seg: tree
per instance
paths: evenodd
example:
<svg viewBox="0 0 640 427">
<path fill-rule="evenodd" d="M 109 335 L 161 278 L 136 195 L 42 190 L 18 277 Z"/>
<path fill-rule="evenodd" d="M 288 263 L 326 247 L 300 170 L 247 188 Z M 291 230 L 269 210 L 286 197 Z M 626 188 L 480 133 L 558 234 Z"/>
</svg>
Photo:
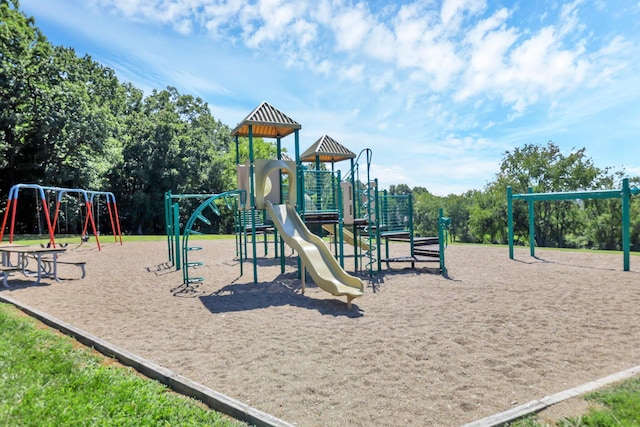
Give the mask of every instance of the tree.
<svg viewBox="0 0 640 427">
<path fill-rule="evenodd" d="M 412 194 L 412 191 L 408 185 L 404 184 L 400 184 L 398 185 L 390 185 L 388 194 L 391 195 L 399 195 Z"/>
<path fill-rule="evenodd" d="M 0 146 L 4 173 L 0 177 L 0 194 L 4 195 L 13 184 L 24 182 L 53 186 L 92 189 L 101 189 L 104 183 L 105 173 L 111 165 L 111 158 L 118 155 L 120 147 L 117 138 L 118 123 L 123 104 L 122 89 L 112 70 L 102 66 L 88 57 L 78 58 L 72 49 L 52 46 L 35 26 L 32 18 L 28 18 L 18 10 L 18 1 L 0 2 Z M 29 231 L 33 228 L 29 219 L 19 227 Z M 26 209 L 33 210 L 32 202 L 28 198 Z"/>
<path fill-rule="evenodd" d="M 451 194 L 446 197 L 444 209 L 447 217 L 451 218 L 450 235 L 453 241 L 470 242 L 474 240 L 470 234 L 469 220 L 470 216 L 470 210 L 474 196 L 475 191 L 469 191 L 462 195 Z"/>
<path fill-rule="evenodd" d="M 51 51 L 51 47 L 44 36 L 34 25 L 34 20 L 25 16 L 17 10 L 19 6 L 17 0 L 0 0 L 0 139 L 1 165 L 6 172 L 0 175 L 0 189 L 5 196 L 9 188 L 17 179 L 26 178 L 29 182 L 41 177 L 43 173 L 42 164 L 37 157 L 47 152 L 46 147 L 38 148 L 38 142 L 31 139 L 39 134 L 46 134 L 45 123 L 42 119 L 46 113 L 46 105 L 43 105 L 43 94 L 48 96 L 45 76 L 49 74 L 47 70 Z M 30 157 L 25 158 L 28 153 Z"/>
<path fill-rule="evenodd" d="M 596 189 L 601 183 L 599 178 L 604 172 L 593 165 L 592 160 L 586 157 L 584 148 L 572 151 L 567 155 L 562 154 L 558 146 L 551 141 L 545 146 L 529 144 L 505 153 L 495 183 L 490 185 L 492 191 L 506 193 L 506 186 L 512 186 L 514 194 L 526 192 L 530 186 L 535 193 L 586 190 Z M 578 204 L 572 201 L 536 201 L 535 236 L 536 243 L 540 246 L 556 245 L 565 246 L 564 237 L 583 227 Z M 519 218 L 514 223 L 514 233 L 528 237 L 528 222 L 523 212 L 526 208 L 523 203 L 514 203 L 514 217 Z"/>
<path fill-rule="evenodd" d="M 414 231 L 419 236 L 438 236 L 438 214 L 439 208 L 443 206 L 443 199 L 428 192 L 420 192 L 414 196 L 413 203 L 413 213 Z"/>
<path fill-rule="evenodd" d="M 199 98 L 180 94 L 173 86 L 161 91 L 154 91 L 131 111 L 127 123 L 127 138 L 124 143 L 122 170 L 115 183 L 122 192 L 130 217 L 126 223 L 134 232 L 141 233 L 146 230 L 156 232 L 162 230 L 164 222 L 162 206 L 164 192 L 170 190 L 175 193 L 191 193 L 210 194 L 224 192 L 223 166 L 229 151 L 229 129 L 211 115 L 208 105 Z M 184 203 L 187 210 L 195 207 Z"/>
<path fill-rule="evenodd" d="M 232 190 L 237 188 L 237 173 L 236 164 L 244 165 L 249 159 L 249 139 L 241 136 L 238 140 L 238 146 L 237 151 L 235 141 L 229 141 L 229 150 L 224 160 L 224 169 L 223 178 L 224 186 L 227 191 Z M 271 141 L 266 141 L 262 138 L 253 138 L 253 147 L 254 159 L 277 159 L 277 145 Z"/>
</svg>

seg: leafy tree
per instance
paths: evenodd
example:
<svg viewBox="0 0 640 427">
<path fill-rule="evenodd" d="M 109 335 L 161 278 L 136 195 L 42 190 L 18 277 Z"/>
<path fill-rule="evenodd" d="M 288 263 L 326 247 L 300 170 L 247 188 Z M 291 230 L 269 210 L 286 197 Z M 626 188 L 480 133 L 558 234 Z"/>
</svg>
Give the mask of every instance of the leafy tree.
<svg viewBox="0 0 640 427">
<path fill-rule="evenodd" d="M 471 242 L 473 239 L 470 233 L 469 221 L 470 217 L 470 211 L 474 197 L 474 191 L 469 191 L 462 195 L 451 194 L 446 197 L 444 209 L 447 217 L 451 218 L 451 226 L 449 231 L 452 241 Z"/>
<path fill-rule="evenodd" d="M 245 136 L 238 139 L 238 145 L 236 150 L 236 145 L 235 140 L 229 142 L 229 150 L 224 160 L 224 170 L 223 177 L 224 187 L 227 191 L 232 190 L 237 188 L 237 173 L 236 164 L 244 165 L 249 159 L 249 140 Z M 253 138 L 253 147 L 254 159 L 277 159 L 277 146 L 275 142 L 266 141 L 262 138 Z M 284 152 L 287 150 L 281 150 Z"/>
<path fill-rule="evenodd" d="M 470 236 L 473 241 L 488 243 L 498 242 L 502 243 L 506 242 L 506 231 L 505 227 L 507 219 L 506 206 L 506 193 L 502 192 L 501 186 L 495 184 L 487 187 L 484 193 L 478 192 L 471 193 L 472 201 L 472 205 L 470 208 L 470 217 L 469 222 Z"/>
<path fill-rule="evenodd" d="M 161 91 L 154 90 L 146 99 L 133 103 L 127 123 L 127 138 L 124 143 L 121 173 L 115 177 L 115 183 L 122 193 L 130 216 L 127 222 L 130 229 L 137 234 L 146 231 L 159 232 L 164 225 L 163 196 L 165 191 L 170 190 L 176 193 L 195 193 L 206 194 L 223 192 L 224 186 L 222 171 L 229 150 L 229 129 L 211 115 L 208 105 L 199 98 L 180 94 L 174 87 Z M 187 210 L 196 207 L 186 206 Z"/>
<path fill-rule="evenodd" d="M 399 195 L 412 194 L 412 191 L 408 185 L 404 184 L 400 184 L 398 185 L 390 185 L 389 190 L 389 195 Z"/>
<path fill-rule="evenodd" d="M 546 146 L 529 144 L 506 153 L 502 161 L 496 182 L 489 186 L 493 192 L 503 191 L 506 195 L 506 186 L 512 186 L 514 194 L 525 193 L 530 186 L 535 193 L 585 190 L 596 189 L 601 183 L 598 178 L 602 175 L 603 171 L 593 165 L 592 160 L 586 157 L 584 148 L 573 151 L 565 156 L 554 142 L 549 142 Z M 553 244 L 565 246 L 564 235 L 573 234 L 582 227 L 578 204 L 572 201 L 540 201 L 535 204 L 536 216 L 535 223 L 536 241 L 539 246 L 547 246 Z M 514 218 L 518 218 L 514 223 L 514 233 L 528 237 L 528 222 L 523 212 L 526 208 L 525 203 L 514 203 Z M 493 202 L 483 209 L 493 209 Z M 494 201 L 499 200 L 494 196 Z"/>
<path fill-rule="evenodd" d="M 443 204 L 443 199 L 426 191 L 427 192 L 420 192 L 413 197 L 413 210 L 414 232 L 419 236 L 437 236 L 438 228 L 438 213 L 439 209 Z"/>
<path fill-rule="evenodd" d="M 87 57 L 78 58 L 72 49 L 53 47 L 36 27 L 32 18 L 28 18 L 18 10 L 18 1 L 0 0 L 0 147 L 2 167 L 6 172 L 0 175 L 0 194 L 6 194 L 10 186 L 17 183 L 37 183 L 42 185 L 93 189 L 101 189 L 104 183 L 105 173 L 113 162 L 109 159 L 118 155 L 120 146 L 116 138 L 119 118 L 122 108 L 122 89 L 112 70 L 104 67 Z M 27 218 L 22 231 L 32 231 L 29 217 L 20 214 L 19 219 Z M 27 199 L 26 210 L 34 211 L 33 200 Z"/>
<path fill-rule="evenodd" d="M 38 147 L 39 140 L 31 141 L 38 135 L 46 135 L 46 121 L 41 120 L 46 113 L 47 108 L 45 96 L 50 97 L 45 76 L 49 74 L 47 69 L 51 52 L 51 46 L 39 30 L 35 28 L 33 19 L 25 16 L 17 10 L 19 5 L 17 1 L 0 0 L 0 139 L 1 165 L 6 172 L 0 175 L 0 188 L 5 195 L 12 183 L 19 179 L 34 181 L 43 176 L 41 156 L 47 152 L 47 147 Z"/>
</svg>

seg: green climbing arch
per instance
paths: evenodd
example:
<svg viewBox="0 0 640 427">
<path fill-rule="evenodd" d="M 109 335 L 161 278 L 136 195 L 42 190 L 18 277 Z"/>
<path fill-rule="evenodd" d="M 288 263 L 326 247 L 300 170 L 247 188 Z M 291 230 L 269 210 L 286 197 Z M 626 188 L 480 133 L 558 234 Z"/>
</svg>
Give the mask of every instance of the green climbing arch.
<svg viewBox="0 0 640 427">
<path fill-rule="evenodd" d="M 218 203 L 224 203 L 228 209 L 237 209 L 237 198 L 243 191 L 239 190 L 235 190 L 214 195 L 205 200 L 192 214 L 189 218 L 184 228 L 182 239 L 183 271 L 183 284 L 188 285 L 201 282 L 205 279 L 201 277 L 194 277 L 190 275 L 190 269 L 195 267 L 202 266 L 205 262 L 189 260 L 190 253 L 202 250 L 202 246 L 189 246 L 189 240 L 190 236 L 195 235 L 201 235 L 202 233 L 196 230 L 199 223 L 203 223 L 210 226 L 212 222 L 210 218 L 211 214 L 218 216 L 221 215 Z"/>
</svg>

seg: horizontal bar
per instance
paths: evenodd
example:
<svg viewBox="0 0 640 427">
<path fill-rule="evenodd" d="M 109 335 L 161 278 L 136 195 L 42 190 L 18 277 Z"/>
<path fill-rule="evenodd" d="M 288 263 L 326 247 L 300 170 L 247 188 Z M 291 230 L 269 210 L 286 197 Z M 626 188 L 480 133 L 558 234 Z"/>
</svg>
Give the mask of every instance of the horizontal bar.
<svg viewBox="0 0 640 427">
<path fill-rule="evenodd" d="M 512 199 L 521 199 L 527 201 L 561 200 L 578 199 L 599 199 L 622 198 L 623 194 L 621 188 L 616 190 L 600 190 L 588 191 L 566 192 L 540 193 L 514 194 Z M 640 189 L 634 188 L 629 190 L 631 194 L 636 194 L 640 193 Z"/>
</svg>

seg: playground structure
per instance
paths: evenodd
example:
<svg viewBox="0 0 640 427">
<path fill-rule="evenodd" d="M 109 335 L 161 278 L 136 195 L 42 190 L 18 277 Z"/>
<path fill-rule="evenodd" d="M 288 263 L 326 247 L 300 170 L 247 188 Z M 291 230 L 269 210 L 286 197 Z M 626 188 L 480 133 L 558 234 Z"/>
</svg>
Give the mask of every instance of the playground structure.
<svg viewBox="0 0 640 427">
<path fill-rule="evenodd" d="M 202 224 L 210 226 L 213 220 L 204 214 L 210 212 L 217 216 L 222 215 L 219 207 L 221 203 L 234 212 L 234 218 L 237 211 L 238 198 L 243 195 L 243 191 L 231 191 L 219 194 L 179 194 L 175 195 L 168 191 L 164 197 L 168 252 L 170 261 L 177 270 L 183 270 L 183 283 L 187 285 L 202 282 L 205 278 L 190 276 L 189 268 L 203 265 L 202 261 L 189 260 L 189 253 L 202 250 L 202 246 L 192 246 L 189 241 L 190 236 L 204 234 L 199 230 Z M 185 199 L 205 199 L 188 218 L 181 233 L 180 224 L 180 207 L 178 202 Z M 243 273 L 242 250 L 237 250 L 240 260 L 240 272 Z M 243 244 L 237 240 L 237 244 Z"/>
<path fill-rule="evenodd" d="M 242 275 L 243 258 L 252 258 L 254 282 L 258 283 L 257 260 L 258 235 L 264 235 L 265 255 L 267 255 L 267 235 L 274 235 L 275 256 L 281 258 L 281 270 L 284 274 L 284 243 L 298 252 L 300 276 L 304 284 L 305 270 L 309 272 L 318 286 L 335 295 L 346 295 L 349 301 L 362 294 L 362 287 L 344 271 L 345 242 L 353 246 L 355 271 L 366 270 L 371 277 L 380 271 L 382 263 L 398 262 L 415 264 L 419 262 L 440 262 L 440 272 L 446 276 L 444 253 L 448 239 L 449 220 L 439 211 L 439 231 L 437 237 L 419 237 L 414 234 L 411 195 L 390 195 L 385 191 L 378 191 L 378 181 L 370 176 L 372 151 L 363 149 L 358 156 L 327 135 L 323 136 L 301 155 L 299 147 L 299 124 L 264 101 L 244 119 L 232 132 L 236 142 L 236 155 L 238 190 L 220 195 L 165 195 L 165 210 L 167 221 L 168 249 L 171 262 L 179 269 L 183 267 L 184 285 L 203 280 L 189 276 L 188 268 L 203 265 L 198 261 L 188 261 L 189 253 L 200 248 L 190 246 L 185 242 L 193 231 L 192 226 L 200 221 L 207 223 L 202 214 L 208 208 L 219 215 L 214 202 L 222 199 L 234 212 L 237 248 Z M 207 198 L 191 215 L 181 234 L 177 203 L 171 202 L 172 197 L 176 201 L 183 197 Z M 277 159 L 254 159 L 254 137 L 276 139 Z M 400 257 L 389 257 L 389 242 L 409 243 L 408 255 Z M 239 137 L 248 138 L 249 158 L 245 164 L 240 164 L 239 151 Z M 294 159 L 282 151 L 282 138 L 294 134 Z M 350 160 L 350 168 L 343 178 L 335 166 L 335 162 Z M 334 254 L 330 252 L 319 236 L 326 233 L 331 236 Z M 330 162 L 331 168 L 323 167 Z M 247 253 L 252 246 L 252 254 Z"/>
<path fill-rule="evenodd" d="M 13 242 L 20 189 L 34 189 L 41 203 L 49 237 L 48 244 L 55 248 L 55 231 L 59 220 L 61 203 L 64 196 L 74 192 L 84 201 L 85 211 L 82 232 L 82 237 L 86 236 L 90 224 L 99 250 L 101 249 L 99 238 L 99 234 L 93 212 L 94 199 L 99 202 L 101 196 L 105 198 L 111 228 L 114 239 L 122 244 L 122 238 L 116 199 L 112 192 L 44 186 L 36 184 L 18 184 L 11 186 L 0 233 L 0 241 L 2 241 L 9 216 L 11 217 L 9 229 L 9 243 Z M 49 206 L 48 193 L 53 193 L 56 201 L 53 219 L 50 214 L 51 210 Z"/>
<path fill-rule="evenodd" d="M 623 267 L 624 271 L 630 271 L 630 196 L 640 193 L 640 189 L 636 188 L 630 188 L 628 178 L 624 178 L 622 182 L 622 188 L 617 190 L 601 190 L 568 192 L 534 193 L 530 186 L 527 194 L 514 194 L 511 186 L 507 187 L 508 234 L 509 248 L 509 255 L 510 259 L 514 259 L 513 200 L 521 199 L 527 202 L 528 206 L 529 234 L 529 238 L 530 256 L 535 257 L 535 216 L 534 203 L 537 201 L 550 201 L 588 199 L 621 199 L 622 203 L 622 235 Z"/>
</svg>

